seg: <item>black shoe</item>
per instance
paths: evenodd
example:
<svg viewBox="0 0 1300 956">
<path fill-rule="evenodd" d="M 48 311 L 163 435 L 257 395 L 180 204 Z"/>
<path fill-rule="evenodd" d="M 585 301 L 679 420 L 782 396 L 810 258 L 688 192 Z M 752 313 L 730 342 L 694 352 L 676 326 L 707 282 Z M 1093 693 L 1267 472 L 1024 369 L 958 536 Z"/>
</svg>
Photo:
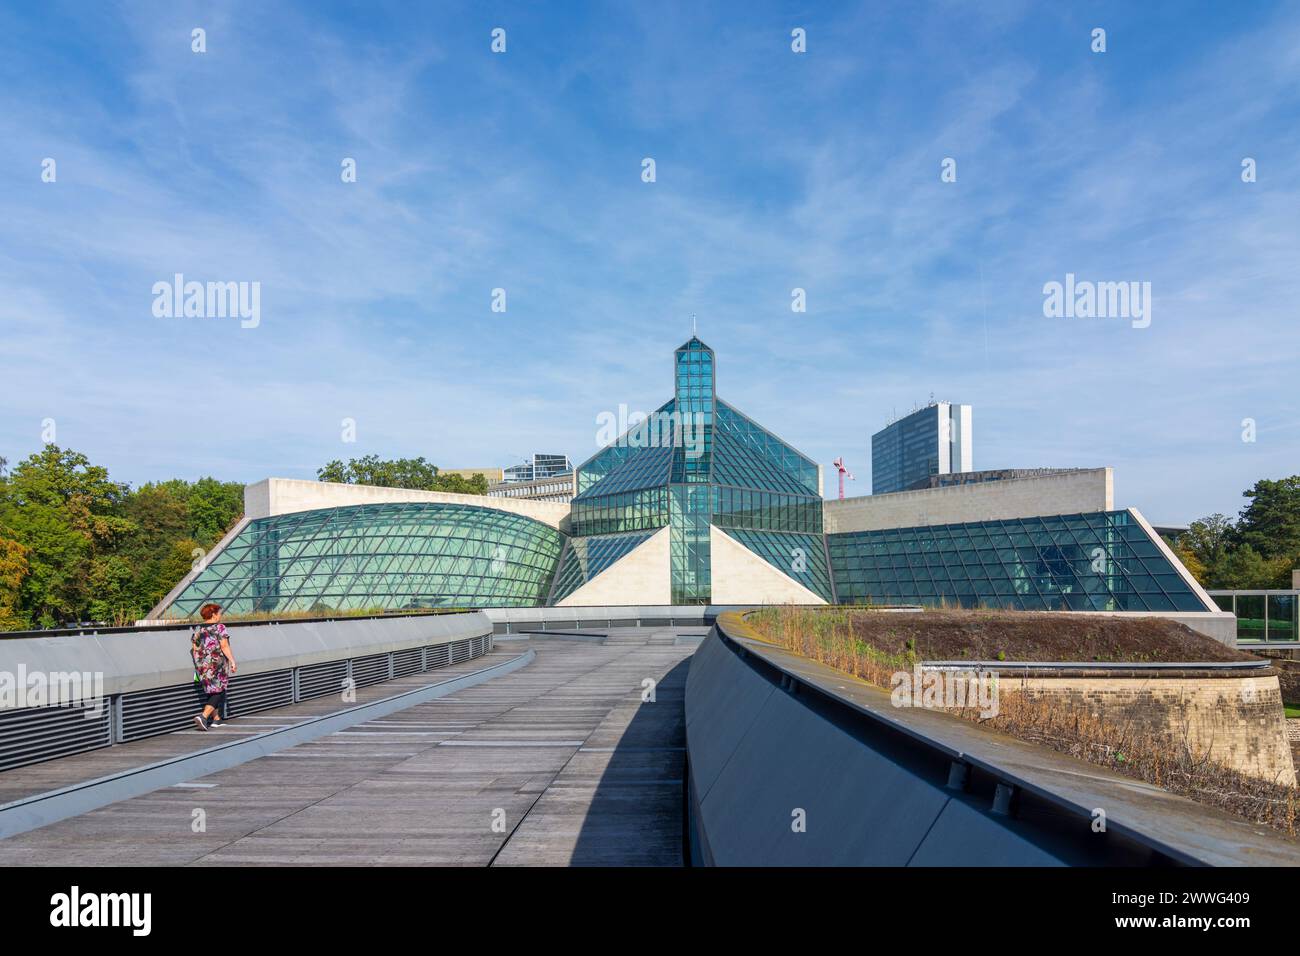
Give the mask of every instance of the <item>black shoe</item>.
<svg viewBox="0 0 1300 956">
<path fill-rule="evenodd" d="M 205 731 L 209 730 L 210 725 L 208 720 L 201 714 L 195 716 L 194 720 L 200 730 Z"/>
</svg>

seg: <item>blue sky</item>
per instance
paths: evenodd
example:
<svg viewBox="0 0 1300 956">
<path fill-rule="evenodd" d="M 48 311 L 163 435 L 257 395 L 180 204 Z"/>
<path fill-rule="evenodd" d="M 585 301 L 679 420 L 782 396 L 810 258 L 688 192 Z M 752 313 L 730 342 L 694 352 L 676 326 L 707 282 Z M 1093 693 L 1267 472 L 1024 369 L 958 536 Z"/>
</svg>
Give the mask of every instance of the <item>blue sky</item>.
<svg viewBox="0 0 1300 956">
<path fill-rule="evenodd" d="M 1163 523 L 1238 510 L 1255 479 L 1300 473 L 1300 314 L 1300 6 L 1268 3 L 530 4 L 523 3 L 69 3 L 0 8 L 0 455 L 14 462 L 39 448 L 43 419 L 54 419 L 58 443 L 84 452 L 119 479 L 310 477 L 329 458 L 423 455 L 443 467 L 506 465 L 535 450 L 591 455 L 601 411 L 654 408 L 671 394 L 671 350 L 690 334 L 690 313 L 719 357 L 719 394 L 825 465 L 841 454 L 868 491 L 870 433 L 929 397 L 974 404 L 976 468 L 1114 465 L 1117 501 Z M 1151 281 L 1152 323 L 1043 317 L 1043 285 L 1069 273 L 1096 281 Z M 154 317 L 152 286 L 180 272 L 188 279 L 261 283 L 261 321 Z M 1107 29 L 1107 52 L 1090 52 L 1092 28 Z M 944 157 L 957 159 L 957 182 L 939 181 Z M 1258 182 L 1241 182 L 1242 158 L 1257 160 Z M 342 158 L 356 158 L 357 183 L 341 182 Z M 192 28 L 206 29 L 207 53 L 191 52 Z M 793 28 L 807 30 L 807 53 L 790 51 Z M 491 289 L 506 289 L 507 312 L 491 312 Z M 506 53 L 489 50 L 494 27 L 506 29 Z M 41 182 L 43 158 L 57 160 L 57 182 Z M 790 311 L 794 287 L 806 289 L 807 312 Z M 642 158 L 655 159 L 657 181 L 641 182 Z M 356 420 L 356 443 L 341 441 L 342 419 Z M 1242 419 L 1256 420 L 1257 441 L 1242 442 Z"/>
</svg>

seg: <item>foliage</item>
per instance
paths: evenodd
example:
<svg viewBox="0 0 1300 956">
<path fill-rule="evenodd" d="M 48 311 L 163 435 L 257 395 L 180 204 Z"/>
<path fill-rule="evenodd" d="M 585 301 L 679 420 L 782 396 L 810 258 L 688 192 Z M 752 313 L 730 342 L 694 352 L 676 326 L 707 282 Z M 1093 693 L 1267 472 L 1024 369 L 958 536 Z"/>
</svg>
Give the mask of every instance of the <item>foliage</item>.
<svg viewBox="0 0 1300 956">
<path fill-rule="evenodd" d="M 1261 480 L 1243 494 L 1251 501 L 1241 513 L 1236 539 L 1243 545 L 1248 545 L 1266 559 L 1292 558 L 1300 553 L 1300 474 L 1276 481 Z"/>
<path fill-rule="evenodd" d="M 487 494 L 487 484 L 485 476 L 477 474 L 468 479 L 460 475 L 439 475 L 438 468 L 422 458 L 383 460 L 374 455 L 349 460 L 346 464 L 339 460 L 332 460 L 318 470 L 317 476 L 322 481 L 408 489 L 438 491 L 468 494 Z"/>
<path fill-rule="evenodd" d="M 53 626 L 89 618 L 114 623 L 129 623 L 147 613 L 190 568 L 195 548 L 210 549 L 242 514 L 242 484 L 207 478 L 191 483 L 179 479 L 134 489 L 110 480 L 107 470 L 90 464 L 85 455 L 50 444 L 18 464 L 7 476 L 0 469 L 0 630 Z"/>
<path fill-rule="evenodd" d="M 1214 589 L 1290 589 L 1291 570 L 1300 567 L 1300 475 L 1278 480 L 1261 480 L 1242 494 L 1250 501 L 1235 522 L 1221 514 L 1215 514 L 1191 523 L 1175 544 L 1175 551 L 1188 569 L 1203 586 Z"/>
<path fill-rule="evenodd" d="M 192 482 L 180 479 L 151 482 L 134 489 L 110 479 L 107 469 L 91 464 L 85 455 L 49 444 L 8 470 L 6 458 L 0 456 L 0 630 L 48 627 L 89 619 L 114 624 L 129 624 L 144 616 L 189 572 L 198 558 L 212 549 L 243 515 L 243 484 L 204 477 Z M 371 456 L 344 463 L 333 461 L 320 471 L 321 479 L 485 495 L 487 479 L 438 474 L 438 469 L 421 458 L 383 461 Z"/>
</svg>

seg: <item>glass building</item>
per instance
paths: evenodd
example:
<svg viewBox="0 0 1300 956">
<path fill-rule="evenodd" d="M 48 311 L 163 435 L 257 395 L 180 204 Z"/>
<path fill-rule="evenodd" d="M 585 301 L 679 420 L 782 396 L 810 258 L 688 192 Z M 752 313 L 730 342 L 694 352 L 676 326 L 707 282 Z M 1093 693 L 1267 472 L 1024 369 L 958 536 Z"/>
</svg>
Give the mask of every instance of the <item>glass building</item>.
<svg viewBox="0 0 1300 956">
<path fill-rule="evenodd" d="M 506 483 L 529 482 L 556 477 L 567 474 L 573 470 L 567 455 L 534 453 L 530 461 L 503 469 L 502 481 Z"/>
<path fill-rule="evenodd" d="M 674 352 L 675 396 L 577 469 L 578 494 L 572 504 L 571 528 L 574 538 L 565 553 L 558 581 L 564 584 L 576 580 L 584 551 L 606 547 L 605 536 L 613 535 L 621 548 L 629 543 L 627 533 L 669 528 L 671 597 L 673 604 L 706 604 L 711 602 L 711 533 L 715 526 L 762 559 L 829 602 L 831 595 L 822 532 L 820 476 L 817 464 L 717 397 L 715 352 L 695 336 Z"/>
<path fill-rule="evenodd" d="M 828 542 L 838 598 L 841 603 L 896 603 L 1046 610 L 1105 611 L 1205 611 L 1205 603 L 1129 510 L 893 529 L 828 535 Z"/>
<path fill-rule="evenodd" d="M 1209 592 L 1214 601 L 1222 610 L 1232 612 L 1236 617 L 1236 633 L 1238 642 L 1257 644 L 1300 644 L 1300 590 L 1273 589 L 1269 590 L 1217 590 Z"/>
<path fill-rule="evenodd" d="M 872 436 L 872 494 L 881 494 L 902 491 L 933 476 L 971 471 L 973 467 L 972 432 L 972 406 L 939 402 L 933 403 L 890 424 Z"/>
<path fill-rule="evenodd" d="M 399 503 L 351 506 L 286 514 L 250 521 L 231 542 L 215 553 L 171 605 L 170 617 L 193 616 L 204 602 L 215 601 L 232 614 L 290 611 L 380 610 L 447 606 L 468 607 L 536 606 L 545 602 L 562 545 L 560 532 L 528 517 L 488 509 L 453 504 Z"/>
<path fill-rule="evenodd" d="M 814 603 L 960 605 L 1045 610 L 1174 612 L 1215 610 L 1214 605 L 1136 511 L 1118 510 L 902 527 L 880 517 L 916 525 L 929 504 L 885 499 L 869 517 L 871 497 L 824 503 L 818 465 L 718 396 L 716 355 L 694 336 L 673 352 L 673 395 L 571 473 L 572 499 L 557 502 L 386 489 L 275 479 L 249 487 L 249 518 L 150 615 L 186 618 L 211 599 L 235 614 L 438 607 L 506 607 L 550 605 Z M 873 479 L 899 470 L 898 483 L 912 479 L 899 462 L 920 462 L 924 471 L 944 465 L 933 453 L 943 415 L 962 422 L 964 407 L 937 403 L 885 429 Z M 1297 634 L 1295 595 L 1235 597 L 1236 608 L 1271 636 Z M 970 498 L 965 489 L 924 490 L 952 514 L 953 495 Z M 1015 484 L 1010 477 L 981 485 L 985 502 Z M 988 513 L 986 505 L 966 505 L 968 514 Z M 961 461 L 963 453 L 949 447 L 947 461 Z M 961 433 L 969 440 L 969 414 Z M 901 457 L 883 446 L 893 441 Z"/>
</svg>

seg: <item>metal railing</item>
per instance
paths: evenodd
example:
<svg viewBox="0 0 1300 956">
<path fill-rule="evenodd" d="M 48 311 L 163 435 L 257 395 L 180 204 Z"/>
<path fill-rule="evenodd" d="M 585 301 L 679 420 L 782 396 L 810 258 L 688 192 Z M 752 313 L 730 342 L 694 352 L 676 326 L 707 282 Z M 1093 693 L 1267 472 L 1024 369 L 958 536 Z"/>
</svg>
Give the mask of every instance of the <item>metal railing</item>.
<svg viewBox="0 0 1300 956">
<path fill-rule="evenodd" d="M 178 618 L 174 619 L 160 619 L 147 624 L 103 626 L 92 624 L 82 626 L 14 631 L 0 631 L 0 640 L 7 639 L 135 633 L 151 633 L 160 628 L 183 628 L 196 627 L 202 622 L 195 620 Z M 305 617 L 289 617 L 248 620 L 231 619 L 222 621 L 229 628 L 272 625 L 316 623 L 416 617 L 474 613 L 478 609 L 468 608 L 449 608 L 445 609 L 426 609 L 365 614 L 336 613 L 328 615 Z"/>
<path fill-rule="evenodd" d="M 194 682 L 104 696 L 79 706 L 53 706 L 0 710 L 0 771 L 189 728 L 201 704 Z M 348 687 L 366 686 L 480 657 L 493 649 L 493 635 L 485 634 L 466 639 L 235 676 L 230 681 L 225 716 L 236 717 L 342 692 Z"/>
</svg>

